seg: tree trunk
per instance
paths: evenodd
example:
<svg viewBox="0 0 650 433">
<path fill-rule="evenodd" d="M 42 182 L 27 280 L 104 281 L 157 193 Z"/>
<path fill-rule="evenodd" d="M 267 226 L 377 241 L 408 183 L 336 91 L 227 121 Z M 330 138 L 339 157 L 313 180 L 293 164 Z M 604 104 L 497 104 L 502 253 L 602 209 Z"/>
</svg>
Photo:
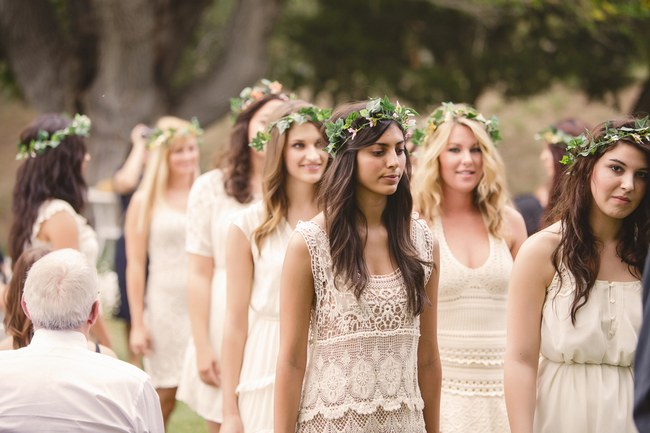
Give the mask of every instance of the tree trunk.
<svg viewBox="0 0 650 433">
<path fill-rule="evenodd" d="M 40 112 L 66 112 L 73 113 L 75 109 L 75 88 L 77 68 L 71 53 L 70 46 L 65 41 L 50 2 L 43 0 L 18 1 L 12 0 L 0 0 L 0 37 L 8 61 L 19 86 L 30 106 Z"/>
<path fill-rule="evenodd" d="M 268 67 L 268 41 L 281 11 L 283 0 L 240 0 L 225 36 L 225 51 L 221 59 L 217 62 L 213 71 L 202 80 L 197 80 L 182 96 L 174 113 L 183 118 L 197 117 L 201 124 L 211 123 L 228 111 L 230 98 L 236 95 L 243 88 L 252 84 L 264 76 Z"/>
<path fill-rule="evenodd" d="M 82 100 L 86 112 L 93 121 L 93 127 L 90 140 L 93 158 L 89 172 L 89 181 L 93 183 L 99 180 L 110 178 L 125 158 L 130 146 L 129 137 L 130 130 L 139 122 L 150 122 L 164 111 L 164 95 L 153 79 L 157 52 L 155 44 L 156 11 L 150 0 L 103 0 L 94 3 L 97 26 L 98 45 L 97 47 L 98 69 L 91 86 Z"/>
</svg>

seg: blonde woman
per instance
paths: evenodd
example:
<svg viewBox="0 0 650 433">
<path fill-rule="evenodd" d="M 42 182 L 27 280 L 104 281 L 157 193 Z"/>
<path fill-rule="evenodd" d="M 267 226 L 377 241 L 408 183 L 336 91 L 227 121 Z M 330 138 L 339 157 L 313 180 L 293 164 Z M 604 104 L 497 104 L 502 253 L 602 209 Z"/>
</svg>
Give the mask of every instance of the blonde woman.
<svg viewBox="0 0 650 433">
<path fill-rule="evenodd" d="M 513 259 L 526 236 L 525 224 L 520 214 L 508 205 L 503 163 L 495 148 L 494 141 L 499 138 L 496 119 L 487 120 L 472 107 L 446 103 L 432 113 L 428 121 L 428 131 L 418 158 L 419 165 L 413 180 L 414 206 L 430 226 L 440 245 L 440 274 L 438 308 L 438 339 L 443 372 L 441 406 L 441 431 L 445 433 L 466 432 L 507 432 L 508 428 L 503 386 L 503 360 L 506 342 L 506 297 Z"/>
<path fill-rule="evenodd" d="M 191 334 L 186 297 L 187 275 L 187 256 L 185 252 L 186 210 L 190 189 L 198 173 L 199 142 L 202 132 L 196 123 L 172 117 L 162 117 L 157 123 L 149 142 L 150 154 L 142 182 L 130 204 L 126 215 L 125 230 L 127 261 L 127 290 L 132 321 L 130 345 L 135 355 L 143 355 L 144 367 L 159 395 L 165 425 L 175 405 L 175 397 L 184 358 L 184 351 Z M 149 262 L 145 291 L 145 278 L 148 256 Z"/>
<path fill-rule="evenodd" d="M 319 183 L 328 163 L 328 154 L 324 151 L 325 141 L 320 131 L 322 120 L 330 114 L 300 101 L 284 103 L 271 117 L 278 120 L 270 125 L 270 138 L 266 146 L 266 157 L 263 175 L 263 200 L 247 208 L 234 218 L 228 233 L 226 251 L 227 290 L 226 313 L 222 351 L 223 421 L 221 433 L 248 433 L 269 432 L 273 430 L 273 402 L 276 362 L 279 344 L 279 303 L 280 278 L 284 257 L 289 240 L 298 221 L 311 219 L 319 212 L 316 196 Z M 253 140 L 263 146 L 262 140 Z"/>
</svg>

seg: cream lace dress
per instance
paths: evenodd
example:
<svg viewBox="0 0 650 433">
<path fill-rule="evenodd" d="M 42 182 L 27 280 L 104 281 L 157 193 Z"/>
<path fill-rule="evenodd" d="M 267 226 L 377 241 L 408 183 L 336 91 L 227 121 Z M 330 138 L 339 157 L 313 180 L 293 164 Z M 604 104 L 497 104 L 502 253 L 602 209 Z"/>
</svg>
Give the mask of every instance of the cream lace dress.
<svg viewBox="0 0 650 433">
<path fill-rule="evenodd" d="M 151 382 L 155 388 L 173 388 L 178 386 L 187 342 L 191 333 L 186 299 L 187 275 L 187 256 L 184 250 L 186 216 L 185 212 L 172 208 L 162 200 L 153 208 L 148 237 L 148 250 L 149 266 L 143 320 L 150 334 L 152 346 L 152 352 L 143 358 L 144 369 L 151 377 Z"/>
<path fill-rule="evenodd" d="M 252 236 L 255 229 L 261 225 L 264 215 L 263 203 L 259 202 L 244 210 L 233 218 L 233 224 L 239 227 L 250 241 L 254 263 L 254 270 L 249 312 L 249 330 L 245 346 L 239 382 L 237 389 L 239 410 L 245 433 L 273 433 L 273 399 L 277 359 L 279 348 L 279 300 L 281 271 L 289 241 L 293 231 L 288 222 L 284 219 L 263 242 L 259 251 Z"/>
<path fill-rule="evenodd" d="M 212 348 L 219 362 L 223 336 L 223 323 L 225 315 L 226 291 L 226 271 L 225 267 L 226 239 L 231 217 L 251 204 L 241 204 L 225 192 L 222 170 L 216 169 L 200 175 L 193 184 L 188 201 L 186 252 L 214 259 L 214 270 L 211 289 L 209 331 Z M 177 398 L 184 402 L 206 420 L 219 423 L 223 421 L 221 388 L 214 387 L 206 384 L 199 377 L 196 361 L 196 350 L 194 342 L 191 338 L 186 353 Z"/>
<path fill-rule="evenodd" d="M 557 273 L 548 289 L 543 308 L 541 330 L 541 356 L 538 372 L 536 409 L 534 427 L 536 433 L 578 432 L 593 433 L 633 433 L 637 431 L 632 418 L 633 398 L 633 364 L 642 317 L 641 282 L 617 282 L 597 281 L 591 290 L 588 301 L 577 313 L 575 326 L 571 323 L 570 310 L 574 292 L 574 282 L 565 270 L 562 274 L 562 287 Z"/>
<path fill-rule="evenodd" d="M 370 276 L 370 280 L 359 301 L 350 290 L 336 289 L 344 284 L 333 275 L 328 236 L 323 229 L 313 222 L 301 222 L 296 229 L 305 239 L 311 258 L 315 292 L 315 302 L 311 320 L 308 363 L 304 380 L 298 422 L 297 431 L 307 433 L 380 432 L 420 433 L 425 430 L 422 412 L 423 404 L 418 385 L 417 352 L 419 333 L 419 316 L 415 317 L 407 313 L 407 297 L 399 269 L 390 274 Z M 432 236 L 425 223 L 413 219 L 411 236 L 422 258 L 428 261 L 432 261 Z M 425 277 L 427 282 L 432 270 L 427 267 Z"/>
<path fill-rule="evenodd" d="M 43 202 L 39 208 L 36 219 L 33 225 L 30 242 L 32 247 L 43 247 L 51 249 L 52 245 L 37 238 L 43 223 L 59 212 L 65 212 L 71 215 L 74 219 L 78 230 L 79 242 L 79 249 L 86 257 L 93 266 L 95 266 L 98 258 L 99 247 L 96 235 L 94 231 L 85 218 L 78 214 L 68 202 L 60 199 L 50 199 Z"/>
<path fill-rule="evenodd" d="M 441 433 L 487 433 L 510 432 L 505 405 L 503 382 L 503 370 L 506 341 L 506 310 L 507 290 L 513 262 L 509 249 L 505 241 L 489 235 L 489 255 L 487 261 L 477 268 L 469 268 L 455 259 L 446 241 L 440 218 L 433 220 L 432 230 L 440 245 L 440 268 L 438 308 L 438 342 L 442 366 Z"/>
</svg>

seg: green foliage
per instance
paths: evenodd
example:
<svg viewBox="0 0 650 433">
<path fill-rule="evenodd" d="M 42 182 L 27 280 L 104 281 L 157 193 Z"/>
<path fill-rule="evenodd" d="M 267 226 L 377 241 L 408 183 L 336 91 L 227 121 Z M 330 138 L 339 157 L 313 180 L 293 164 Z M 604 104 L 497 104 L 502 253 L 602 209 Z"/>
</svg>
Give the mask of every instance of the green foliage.
<svg viewBox="0 0 650 433">
<path fill-rule="evenodd" d="M 544 90 L 556 80 L 571 83 L 582 88 L 592 97 L 601 97 L 633 82 L 635 66 L 650 64 L 650 11 L 647 0 L 611 2 L 595 0 L 584 0 L 577 2 L 507 0 L 459 0 L 452 2 L 375 0 L 294 0 L 289 3 L 279 27 L 273 49 L 273 73 L 290 87 L 308 86 L 316 90 L 332 92 L 336 99 L 364 99 L 373 93 L 392 93 L 421 106 L 445 100 L 473 102 L 485 89 L 496 87 L 509 96 L 530 95 Z"/>
</svg>

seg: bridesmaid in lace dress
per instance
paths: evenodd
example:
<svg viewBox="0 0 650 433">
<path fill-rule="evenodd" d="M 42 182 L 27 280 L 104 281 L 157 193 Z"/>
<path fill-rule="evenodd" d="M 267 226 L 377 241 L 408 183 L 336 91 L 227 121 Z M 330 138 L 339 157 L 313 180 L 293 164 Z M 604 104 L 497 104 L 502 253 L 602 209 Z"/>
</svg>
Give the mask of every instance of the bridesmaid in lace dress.
<svg viewBox="0 0 650 433">
<path fill-rule="evenodd" d="M 503 390 L 503 360 L 506 342 L 506 308 L 508 283 L 514 256 L 526 236 L 525 224 L 520 214 L 507 204 L 508 199 L 505 187 L 504 167 L 494 145 L 498 135 L 495 119 L 487 120 L 471 107 L 459 104 L 445 103 L 434 111 L 428 120 L 428 132 L 418 158 L 418 169 L 413 181 L 415 207 L 427 221 L 440 244 L 441 267 L 438 308 L 439 320 L 438 334 L 442 366 L 441 433 L 503 433 L 509 430 Z"/>
<path fill-rule="evenodd" d="M 185 250 L 186 208 L 190 189 L 199 172 L 198 159 L 199 153 L 198 146 L 202 131 L 196 124 L 174 117 L 164 117 L 159 119 L 150 137 L 149 147 L 150 153 L 142 182 L 133 197 L 127 210 L 125 226 L 127 265 L 126 271 L 127 291 L 132 322 L 130 337 L 131 348 L 137 356 L 144 355 L 143 361 L 144 367 L 159 395 L 165 426 L 175 405 L 175 396 L 181 372 L 185 348 L 191 333 L 186 300 L 187 274 L 187 257 Z M 148 276 L 145 280 L 148 256 Z"/>
<path fill-rule="evenodd" d="M 525 242 L 515 262 L 511 280 L 508 313 L 508 342 L 505 373 L 506 397 L 512 433 L 604 432 L 637 433 L 632 417 L 633 401 L 633 369 L 642 314 L 641 276 L 650 238 L 650 194 L 648 186 L 648 172 L 650 164 L 650 127 L 646 118 L 609 122 L 600 125 L 578 140 L 569 143 L 566 161 L 571 163 L 562 185 L 563 193 L 554 209 L 557 222 L 532 236 Z"/>
<path fill-rule="evenodd" d="M 290 242 L 284 264 L 281 286 L 280 343 L 276 380 L 275 433 L 303 432 L 438 433 L 440 370 L 436 333 L 436 315 L 438 246 L 425 223 L 411 216 L 412 201 L 409 189 L 410 163 L 405 147 L 405 134 L 414 111 L 384 99 L 340 106 L 325 127 L 329 142 L 328 150 L 335 156 L 325 177 L 320 202 L 324 211 L 310 221 L 299 224 Z"/>
<path fill-rule="evenodd" d="M 321 178 L 327 166 L 328 158 L 320 128 L 325 113 L 301 100 L 284 103 L 271 115 L 276 121 L 270 125 L 270 137 L 267 144 L 253 140 L 266 148 L 263 184 L 263 200 L 247 208 L 234 216 L 227 235 L 226 256 L 227 293 L 222 356 L 223 412 L 222 433 L 252 433 L 273 432 L 273 395 L 279 334 L 279 280 L 287 244 L 298 221 L 312 218 L 318 211 L 316 196 Z"/>
</svg>

